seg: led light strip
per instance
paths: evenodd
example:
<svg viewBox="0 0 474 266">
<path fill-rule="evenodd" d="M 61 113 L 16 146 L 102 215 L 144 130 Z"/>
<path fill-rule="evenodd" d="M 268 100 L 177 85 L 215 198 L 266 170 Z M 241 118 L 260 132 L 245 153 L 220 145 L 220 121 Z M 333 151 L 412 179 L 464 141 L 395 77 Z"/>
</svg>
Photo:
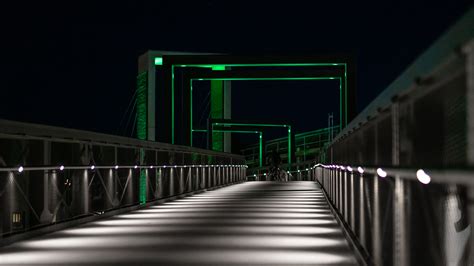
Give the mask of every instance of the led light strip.
<svg viewBox="0 0 474 266">
<path fill-rule="evenodd" d="M 61 171 L 68 170 L 88 170 L 111 169 L 116 169 L 114 170 L 123 169 L 154 169 L 177 168 L 214 168 L 218 167 L 225 168 L 248 168 L 248 165 L 131 165 L 133 166 L 128 165 L 102 166 L 91 165 L 85 166 L 67 166 L 61 165 L 59 166 L 50 166 L 28 167 L 24 166 L 14 167 L 4 167 L 0 168 L 0 172 L 10 172 L 15 171 L 21 173 L 25 171 L 38 171 L 57 170 Z"/>
<path fill-rule="evenodd" d="M 374 168 L 358 166 L 346 166 L 333 164 L 329 165 L 319 163 L 311 167 L 301 170 L 287 171 L 288 174 L 293 173 L 298 173 L 307 172 L 319 168 L 349 172 L 350 173 L 357 173 L 361 175 L 365 174 L 364 177 L 377 176 L 382 179 L 391 176 L 396 176 L 400 178 L 411 180 L 416 180 L 426 185 L 434 181 L 438 183 L 455 184 L 474 185 L 474 180 L 472 177 L 474 173 L 473 169 L 461 170 L 433 170 L 429 171 L 429 175 L 424 169 L 390 168 Z M 258 175 L 256 174 L 246 177 L 251 177 L 266 176 L 266 173 Z"/>
</svg>

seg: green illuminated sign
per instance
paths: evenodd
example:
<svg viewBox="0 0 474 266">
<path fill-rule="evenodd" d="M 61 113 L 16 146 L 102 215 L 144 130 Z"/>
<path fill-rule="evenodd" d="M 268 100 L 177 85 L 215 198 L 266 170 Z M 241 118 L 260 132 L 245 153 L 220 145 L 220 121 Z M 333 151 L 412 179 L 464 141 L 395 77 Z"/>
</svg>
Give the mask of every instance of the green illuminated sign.
<svg viewBox="0 0 474 266">
<path fill-rule="evenodd" d="M 154 60 L 154 64 L 157 65 L 163 65 L 163 58 L 161 57 L 155 57 Z"/>
</svg>

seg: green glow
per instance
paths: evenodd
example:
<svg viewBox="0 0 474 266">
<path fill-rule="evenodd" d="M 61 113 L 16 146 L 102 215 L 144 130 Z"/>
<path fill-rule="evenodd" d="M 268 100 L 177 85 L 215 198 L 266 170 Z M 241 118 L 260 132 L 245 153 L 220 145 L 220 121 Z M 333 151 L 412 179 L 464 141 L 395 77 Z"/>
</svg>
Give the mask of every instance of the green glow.
<svg viewBox="0 0 474 266">
<path fill-rule="evenodd" d="M 137 138 L 143 140 L 147 140 L 147 76 L 148 72 L 145 71 L 137 75 L 137 79 L 136 110 L 136 115 L 137 123 L 136 127 L 137 131 Z"/>
<path fill-rule="evenodd" d="M 137 75 L 137 90 L 136 103 L 137 109 L 136 113 L 137 119 L 137 138 L 143 140 L 147 140 L 147 91 L 147 80 L 148 72 L 145 71 Z M 146 203 L 146 173 L 141 169 L 139 179 L 139 200 L 140 204 Z M 140 163 L 143 163 L 145 151 L 142 149 L 140 149 Z"/>
<path fill-rule="evenodd" d="M 291 126 L 289 126 L 288 129 L 288 169 L 291 171 L 292 156 L 291 155 L 292 146 L 291 139 Z"/>
<path fill-rule="evenodd" d="M 214 132 L 213 128 L 215 125 L 230 126 L 252 126 L 273 127 L 284 127 L 288 128 L 288 169 L 291 170 L 292 157 L 291 155 L 292 151 L 291 142 L 291 127 L 290 125 L 282 124 L 281 125 L 277 124 L 259 124 L 247 123 L 243 123 L 217 122 L 213 122 L 211 126 Z M 260 145 L 262 145 L 262 138 L 258 138 L 260 139 Z"/>
<path fill-rule="evenodd" d="M 197 64 L 179 65 L 176 66 L 180 67 L 205 67 L 209 68 L 218 67 L 273 67 L 275 66 L 278 67 L 292 66 L 296 67 L 301 66 L 335 66 L 344 65 L 347 63 L 339 63 L 268 63 L 246 64 Z"/>
<path fill-rule="evenodd" d="M 212 66 L 212 70 L 215 71 L 221 71 L 225 70 L 226 66 L 224 65 L 215 65 L 217 66 Z"/>
<path fill-rule="evenodd" d="M 210 115 L 211 119 L 224 119 L 224 82 L 220 80 L 212 80 L 211 82 Z M 211 150 L 222 151 L 224 150 L 224 134 L 222 133 L 212 132 L 212 145 Z"/>
<path fill-rule="evenodd" d="M 140 169 L 139 186 L 139 200 L 140 204 L 145 204 L 147 199 L 146 186 L 147 188 L 147 180 L 146 169 Z M 140 149 L 140 163 L 143 164 L 144 162 L 144 150 L 142 149 Z"/>
<path fill-rule="evenodd" d="M 190 138 L 190 146 L 193 147 L 193 114 L 193 91 L 192 82 L 190 82 L 190 127 L 191 131 Z"/>
<path fill-rule="evenodd" d="M 262 167 L 263 167 L 263 134 L 264 133 L 260 132 L 259 139 L 259 166 Z"/>
<path fill-rule="evenodd" d="M 346 126 L 348 121 L 347 116 L 347 63 L 340 62 L 332 63 L 280 63 L 246 64 L 200 64 L 178 65 L 172 65 L 171 68 L 172 82 L 171 91 L 172 105 L 171 103 L 172 129 L 171 131 L 172 135 L 172 144 L 174 144 L 175 121 L 174 116 L 175 118 L 174 111 L 175 113 L 174 104 L 174 67 L 209 67 L 215 70 L 225 70 L 225 67 L 234 67 L 232 66 L 241 67 L 270 67 L 274 66 L 278 67 L 282 67 L 317 66 L 344 66 L 345 93 L 344 97 L 345 107 L 345 121 L 340 121 L 340 127 Z M 208 80 L 308 80 L 337 79 L 338 77 L 307 77 L 302 78 L 255 78 L 251 79 L 239 78 L 217 79 L 205 79 Z M 191 136 L 192 134 L 192 115 L 191 117 Z M 340 115 L 342 112 L 342 104 L 340 107 Z M 196 80 L 206 80 L 201 78 L 200 78 Z M 340 92 L 340 98 L 342 98 L 342 94 Z M 155 60 L 156 63 L 156 57 Z"/>
<path fill-rule="evenodd" d="M 220 132 L 241 133 L 247 133 L 252 134 L 250 133 L 257 134 L 261 132 L 262 131 L 255 131 L 249 130 L 251 131 L 241 130 L 223 129 L 221 130 L 212 130 L 216 132 Z M 193 129 L 193 132 L 203 133 L 207 133 L 207 130 L 205 129 Z"/>
<path fill-rule="evenodd" d="M 217 80 L 221 80 L 234 81 L 243 80 L 247 81 L 256 80 L 264 80 L 262 81 L 269 80 L 331 80 L 338 79 L 338 77 L 291 77 L 283 78 L 279 77 L 275 78 L 268 77 L 262 78 L 234 78 L 231 77 L 227 78 L 201 78 L 195 79 L 200 81 L 207 80 L 212 80 L 210 81 Z"/>
<path fill-rule="evenodd" d="M 163 58 L 161 57 L 155 57 L 154 60 L 154 64 L 157 65 L 163 65 Z"/>
<path fill-rule="evenodd" d="M 286 127 L 291 128 L 291 126 L 283 124 L 265 124 L 247 123 L 241 123 L 223 122 L 214 122 L 213 125 L 233 126 L 255 126 L 272 127 Z"/>
<path fill-rule="evenodd" d="M 339 90 L 341 96 L 342 94 L 342 82 L 340 78 L 339 80 Z M 342 120 L 342 111 L 340 107 L 340 118 L 339 125 L 341 125 L 345 122 L 343 121 Z M 342 102 L 342 98 L 340 95 L 340 106 L 341 108 L 343 104 Z M 346 108 L 347 110 L 347 106 L 346 104 Z M 347 100 L 346 101 L 347 103 Z"/>
<path fill-rule="evenodd" d="M 171 96 L 171 134 L 172 144 L 176 143 L 175 142 L 175 101 L 174 77 L 174 66 L 175 65 L 171 66 L 172 77 Z"/>
</svg>

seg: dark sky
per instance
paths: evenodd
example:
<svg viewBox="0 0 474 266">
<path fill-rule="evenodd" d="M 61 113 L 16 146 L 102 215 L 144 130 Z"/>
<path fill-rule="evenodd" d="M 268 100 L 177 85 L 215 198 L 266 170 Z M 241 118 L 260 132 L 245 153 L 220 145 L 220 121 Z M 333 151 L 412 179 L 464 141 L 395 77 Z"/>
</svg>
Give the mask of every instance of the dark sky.
<svg viewBox="0 0 474 266">
<path fill-rule="evenodd" d="M 115 134 L 124 134 L 118 129 L 134 91 L 137 68 L 137 57 L 148 49 L 242 54 L 301 53 L 341 52 L 354 54 L 357 58 L 357 103 L 360 111 L 393 80 L 423 51 L 469 8 L 468 1 L 444 1 L 436 3 L 430 1 L 402 3 L 383 1 L 362 6 L 351 2 L 328 1 L 266 1 L 156 1 L 145 3 L 83 5 L 65 1 L 61 4 L 46 6 L 43 2 L 32 5 L 22 2 L 13 7 L 4 5 L 0 9 L 1 35 L 0 118 L 48 124 Z M 235 95 L 233 111 L 243 116 L 258 112 L 259 117 L 289 115 L 294 117 L 296 126 L 305 130 L 325 125 L 328 110 L 309 112 L 312 98 L 317 106 L 324 95 L 320 90 L 300 90 L 301 102 L 295 96 L 294 84 L 273 84 L 271 88 L 254 91 L 250 87 Z M 287 100 L 287 112 L 276 112 L 272 108 L 279 105 L 282 100 Z M 253 98 L 246 101 L 242 93 L 249 94 L 251 90 Z M 250 86 L 264 86 L 259 83 Z"/>
</svg>

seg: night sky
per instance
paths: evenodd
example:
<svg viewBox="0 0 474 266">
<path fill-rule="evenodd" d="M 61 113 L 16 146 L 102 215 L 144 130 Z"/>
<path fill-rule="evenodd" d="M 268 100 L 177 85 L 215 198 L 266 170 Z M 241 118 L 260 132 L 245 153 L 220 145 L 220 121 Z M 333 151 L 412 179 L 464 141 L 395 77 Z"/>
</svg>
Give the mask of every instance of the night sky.
<svg viewBox="0 0 474 266">
<path fill-rule="evenodd" d="M 360 111 L 397 77 L 407 66 L 468 9 L 468 1 L 420 2 L 399 3 L 383 1 L 362 7 L 353 3 L 358 1 L 330 3 L 335 1 L 287 1 L 283 4 L 272 1 L 255 1 L 157 1 L 124 5 L 92 5 L 76 4 L 66 1 L 59 5 L 46 6 L 42 2 L 31 5 L 24 3 L 0 8 L 1 35 L 0 118 L 68 127 L 122 135 L 131 135 L 124 128 L 126 110 L 134 92 L 138 56 L 149 49 L 198 52 L 214 52 L 236 54 L 318 54 L 327 52 L 355 54 L 357 61 L 357 107 Z M 329 91 L 334 84 L 321 82 L 317 85 L 293 82 L 264 84 L 260 82 L 240 83 L 233 84 L 234 92 L 233 111 L 235 118 L 243 119 L 275 117 L 291 121 L 299 131 L 314 129 L 327 125 L 327 113 L 338 109 L 333 105 L 335 94 Z"/>
</svg>

